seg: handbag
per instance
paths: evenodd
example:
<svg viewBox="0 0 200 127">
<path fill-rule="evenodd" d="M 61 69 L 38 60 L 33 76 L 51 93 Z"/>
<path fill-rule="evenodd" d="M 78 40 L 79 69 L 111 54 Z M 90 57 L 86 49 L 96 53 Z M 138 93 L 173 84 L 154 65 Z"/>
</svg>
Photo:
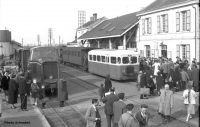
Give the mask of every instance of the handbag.
<svg viewBox="0 0 200 127">
<path fill-rule="evenodd" d="M 42 103 L 45 103 L 49 101 L 49 98 L 46 97 L 42 99 Z"/>
<path fill-rule="evenodd" d="M 149 95 L 150 93 L 150 88 L 140 88 L 140 94 L 145 95 Z"/>
</svg>

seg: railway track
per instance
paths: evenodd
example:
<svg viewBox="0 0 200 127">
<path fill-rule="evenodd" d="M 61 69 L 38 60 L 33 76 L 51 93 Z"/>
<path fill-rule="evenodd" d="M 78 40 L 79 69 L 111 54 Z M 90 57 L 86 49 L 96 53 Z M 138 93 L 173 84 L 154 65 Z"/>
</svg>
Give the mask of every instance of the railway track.
<svg viewBox="0 0 200 127">
<path fill-rule="evenodd" d="M 187 122 L 178 119 L 172 116 L 170 116 L 171 122 L 168 124 L 163 124 L 162 122 L 162 118 L 161 120 L 160 115 L 157 114 L 157 109 L 156 109 L 153 107 L 149 106 L 148 111 L 152 112 L 150 114 L 154 116 L 154 118 L 152 119 L 150 119 L 149 124 L 150 122 L 150 127 L 162 127 L 160 126 L 167 127 L 196 127 L 196 126 L 190 123 L 185 123 Z M 74 76 L 68 73 L 67 73 L 71 78 L 73 77 L 75 79 L 77 80 L 75 81 L 87 83 L 93 85 L 94 85 L 94 84 L 85 80 L 84 80 L 77 78 Z M 139 106 L 140 105 L 142 104 L 140 103 L 139 103 L 133 99 L 125 97 L 125 101 L 126 100 L 129 102 Z M 98 92 L 92 91 L 93 92 L 97 94 L 98 96 Z M 88 89 L 90 92 L 90 89 L 86 87 L 84 88 Z M 138 106 L 137 108 L 139 108 Z"/>
</svg>

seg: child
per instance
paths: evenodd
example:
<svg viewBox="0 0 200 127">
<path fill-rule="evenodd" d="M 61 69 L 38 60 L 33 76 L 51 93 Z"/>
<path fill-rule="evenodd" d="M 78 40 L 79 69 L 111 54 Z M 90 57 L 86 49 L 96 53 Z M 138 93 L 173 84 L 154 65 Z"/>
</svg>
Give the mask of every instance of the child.
<svg viewBox="0 0 200 127">
<path fill-rule="evenodd" d="M 32 84 L 31 85 L 31 91 L 32 97 L 34 98 L 34 102 L 33 105 L 37 105 L 38 93 L 39 87 L 38 87 L 36 79 L 34 79 Z"/>
<path fill-rule="evenodd" d="M 100 98 L 100 102 L 101 102 L 104 95 L 104 85 L 102 83 L 100 87 L 99 88 L 99 92 L 98 90 Z"/>
</svg>

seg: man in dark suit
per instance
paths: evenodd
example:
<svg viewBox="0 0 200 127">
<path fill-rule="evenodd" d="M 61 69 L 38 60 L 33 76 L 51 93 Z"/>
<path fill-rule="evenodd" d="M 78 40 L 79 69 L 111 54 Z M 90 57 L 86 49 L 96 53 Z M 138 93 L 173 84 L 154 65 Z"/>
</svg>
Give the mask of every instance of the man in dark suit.
<svg viewBox="0 0 200 127">
<path fill-rule="evenodd" d="M 142 104 L 139 112 L 136 113 L 135 117 L 139 123 L 139 125 L 140 127 L 144 127 L 148 126 L 148 122 L 150 115 L 147 111 L 148 106 L 144 104 Z"/>
<path fill-rule="evenodd" d="M 27 111 L 27 83 L 24 77 L 24 73 L 22 73 L 21 72 L 20 77 L 17 83 L 18 83 L 19 88 L 18 93 L 20 94 L 21 102 L 21 108 L 23 111 Z"/>
<path fill-rule="evenodd" d="M 114 94 L 115 89 L 114 88 L 110 88 L 110 94 L 105 96 L 102 100 L 103 103 L 105 103 L 104 111 L 106 115 L 107 121 L 107 127 L 111 127 L 111 120 L 113 125 L 114 124 L 113 119 L 113 114 L 114 116 L 113 111 L 113 104 L 114 102 L 119 100 L 118 96 Z"/>
<path fill-rule="evenodd" d="M 86 118 L 87 122 L 87 123 L 86 127 L 101 127 L 101 118 L 97 107 L 99 103 L 98 104 L 98 99 L 92 99 L 92 105 L 88 107 L 85 118 Z"/>
<path fill-rule="evenodd" d="M 119 98 L 119 101 L 115 101 L 113 104 L 113 108 L 114 118 L 114 127 L 118 127 L 118 123 L 120 118 L 122 114 L 126 112 L 126 105 L 123 101 L 125 94 L 124 93 L 120 93 L 118 94 Z"/>
<path fill-rule="evenodd" d="M 3 102 L 4 101 L 8 101 L 8 94 L 9 86 L 10 76 L 9 78 L 8 73 L 6 70 L 6 73 L 5 71 L 1 81 L 1 84 L 5 94 L 5 100 L 3 98 Z"/>
<path fill-rule="evenodd" d="M 32 76 L 32 75 L 30 71 L 31 69 L 32 68 L 28 67 L 27 72 L 25 74 L 25 79 L 27 83 L 27 94 L 29 97 L 31 90 Z"/>
</svg>

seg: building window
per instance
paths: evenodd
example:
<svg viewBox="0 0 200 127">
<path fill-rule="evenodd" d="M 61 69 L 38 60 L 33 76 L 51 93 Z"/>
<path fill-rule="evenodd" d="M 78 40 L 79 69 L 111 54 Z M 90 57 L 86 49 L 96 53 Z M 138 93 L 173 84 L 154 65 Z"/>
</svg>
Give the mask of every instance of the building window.
<svg viewBox="0 0 200 127">
<path fill-rule="evenodd" d="M 179 32 L 180 30 L 180 13 L 178 12 L 176 12 L 176 32 Z"/>
<path fill-rule="evenodd" d="M 182 59 L 188 59 L 186 60 L 190 61 L 190 45 L 177 45 L 177 56 L 181 58 Z"/>
<path fill-rule="evenodd" d="M 176 45 L 176 57 L 180 57 L 180 45 Z"/>
<path fill-rule="evenodd" d="M 143 28 L 143 34 L 147 34 L 145 33 L 150 34 L 151 34 L 151 27 L 152 29 L 151 23 L 151 21 L 152 23 L 151 18 L 147 18 L 142 20 L 143 24 L 142 22 Z"/>
<path fill-rule="evenodd" d="M 185 31 L 190 31 L 190 10 L 186 11 L 182 11 L 181 14 L 182 12 L 182 30 Z"/>
<path fill-rule="evenodd" d="M 169 32 L 168 31 L 168 16 L 166 13 L 165 15 L 161 15 L 160 28 L 161 26 L 160 32 L 165 33 Z"/>
<path fill-rule="evenodd" d="M 157 30 L 159 34 L 160 32 L 160 16 L 157 16 Z"/>
<path fill-rule="evenodd" d="M 146 51 L 146 57 L 150 57 L 150 45 L 146 45 L 145 47 Z"/>
<path fill-rule="evenodd" d="M 161 45 L 161 56 L 166 57 L 167 57 L 167 45 Z"/>
</svg>

